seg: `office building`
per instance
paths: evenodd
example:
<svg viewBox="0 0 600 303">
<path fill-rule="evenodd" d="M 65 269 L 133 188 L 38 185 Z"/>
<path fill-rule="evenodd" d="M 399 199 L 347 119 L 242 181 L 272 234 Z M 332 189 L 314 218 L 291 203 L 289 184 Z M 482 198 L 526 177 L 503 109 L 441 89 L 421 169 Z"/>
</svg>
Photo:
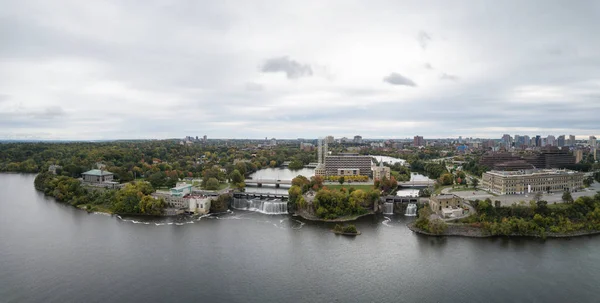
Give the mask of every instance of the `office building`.
<svg viewBox="0 0 600 303">
<path fill-rule="evenodd" d="M 557 145 L 558 147 L 562 147 L 566 146 L 565 137 L 565 135 L 560 135 L 557 140 Z"/>
<path fill-rule="evenodd" d="M 522 194 L 540 192 L 558 192 L 580 190 L 583 186 L 584 173 L 567 170 L 542 169 L 544 170 L 508 171 L 490 171 L 483 174 L 482 183 L 482 188 L 486 189 L 494 193 L 503 195 L 508 194 Z"/>
<path fill-rule="evenodd" d="M 554 136 L 553 135 L 549 135 L 546 140 L 546 145 L 544 146 L 555 146 L 556 144 L 556 140 Z"/>
<path fill-rule="evenodd" d="M 362 136 L 358 135 L 356 135 L 355 137 L 354 135 L 353 142 L 353 143 L 362 144 L 363 142 Z"/>
<path fill-rule="evenodd" d="M 576 158 L 575 163 L 580 163 L 583 159 L 583 150 L 579 149 L 574 151 L 575 158 L 575 160 Z"/>
<path fill-rule="evenodd" d="M 414 136 L 413 142 L 413 146 L 418 147 L 425 146 L 425 141 L 423 137 L 424 136 Z"/>
<path fill-rule="evenodd" d="M 361 156 L 357 154 L 339 154 L 331 156 L 325 155 L 325 172 L 326 176 L 351 175 L 361 175 L 370 177 L 372 174 L 371 168 L 372 160 L 371 156 Z"/>
<path fill-rule="evenodd" d="M 589 148 L 595 149 L 597 146 L 597 141 L 595 136 L 589 136 L 588 145 L 591 147 Z"/>
<path fill-rule="evenodd" d="M 569 135 L 569 139 L 568 144 L 570 146 L 575 146 L 576 142 L 576 139 L 574 135 Z"/>
</svg>

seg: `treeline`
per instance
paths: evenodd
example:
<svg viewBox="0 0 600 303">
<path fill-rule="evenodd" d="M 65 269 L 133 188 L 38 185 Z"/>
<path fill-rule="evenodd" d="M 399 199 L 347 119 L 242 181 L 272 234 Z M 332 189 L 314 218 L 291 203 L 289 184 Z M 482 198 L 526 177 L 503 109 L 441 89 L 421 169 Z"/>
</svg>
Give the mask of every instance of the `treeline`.
<svg viewBox="0 0 600 303">
<path fill-rule="evenodd" d="M 515 205 L 508 207 L 499 206 L 493 207 L 490 198 L 483 201 L 476 200 L 472 203 L 479 214 L 462 220 L 462 222 L 471 224 L 481 228 L 492 235 L 533 235 L 545 237 L 547 233 L 556 233 L 567 234 L 580 231 L 600 231 L 600 192 L 592 197 L 581 197 L 570 203 L 554 204 L 548 205 L 547 201 L 531 201 L 529 205 Z"/>
<path fill-rule="evenodd" d="M 307 153 L 294 146 L 285 145 L 264 149 L 247 144 L 232 145 L 228 142 L 217 145 L 194 144 L 190 145 L 180 145 L 178 140 L 153 140 L 151 141 L 118 141 L 93 143 L 85 142 L 59 143 L 12 143 L 0 144 L 0 171 L 35 173 L 47 171 L 50 165 L 58 165 L 62 167 L 57 170 L 58 175 L 79 178 L 82 172 L 96 168 L 98 163 L 104 164 L 106 170 L 114 173 L 116 181 L 127 182 L 140 178 L 147 178 L 156 187 L 171 187 L 176 180 L 182 178 L 203 178 L 204 171 L 216 167 L 224 169 L 227 176 L 237 169 L 244 177 L 262 168 L 279 166 L 285 161 L 291 158 L 294 165 L 304 165 L 316 160 L 316 153 Z"/>
<path fill-rule="evenodd" d="M 424 174 L 431 179 L 439 179 L 441 175 L 448 172 L 446 168 L 445 162 L 438 163 L 436 162 L 425 162 L 420 160 L 416 160 L 418 161 L 411 162 L 411 170 L 419 172 Z"/>
<path fill-rule="evenodd" d="M 46 195 L 54 197 L 57 201 L 68 203 L 74 206 L 82 207 L 90 211 L 101 211 L 120 214 L 136 214 L 161 215 L 167 204 L 161 199 L 155 199 L 150 195 L 154 190 L 151 185 L 145 182 L 136 182 L 126 184 L 123 188 L 116 190 L 101 190 L 103 189 L 92 190 L 85 187 L 76 179 L 66 176 L 57 176 L 47 172 L 38 174 L 35 179 L 34 184 L 36 189 L 42 191 Z"/>
</svg>

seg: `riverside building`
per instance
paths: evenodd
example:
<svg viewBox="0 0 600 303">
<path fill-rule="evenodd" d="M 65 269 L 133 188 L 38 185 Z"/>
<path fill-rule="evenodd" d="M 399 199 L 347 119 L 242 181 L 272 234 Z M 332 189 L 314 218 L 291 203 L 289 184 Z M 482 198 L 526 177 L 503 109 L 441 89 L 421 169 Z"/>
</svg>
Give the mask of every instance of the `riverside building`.
<svg viewBox="0 0 600 303">
<path fill-rule="evenodd" d="M 503 195 L 508 194 L 524 194 L 534 192 L 551 192 L 574 191 L 583 188 L 583 184 L 584 174 L 579 172 L 569 170 L 549 169 L 535 169 L 533 170 L 511 171 L 490 171 L 483 174 L 482 183 L 482 187 L 494 193 Z"/>
</svg>

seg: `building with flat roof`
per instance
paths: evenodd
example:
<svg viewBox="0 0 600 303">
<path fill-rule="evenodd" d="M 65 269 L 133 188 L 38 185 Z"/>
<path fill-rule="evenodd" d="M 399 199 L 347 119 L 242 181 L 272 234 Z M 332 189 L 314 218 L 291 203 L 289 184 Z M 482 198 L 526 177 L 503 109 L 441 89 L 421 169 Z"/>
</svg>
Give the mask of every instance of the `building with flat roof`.
<svg viewBox="0 0 600 303">
<path fill-rule="evenodd" d="M 114 177 L 113 173 L 109 172 L 105 170 L 97 169 L 93 169 L 86 172 L 82 173 L 82 177 L 84 182 L 97 183 L 108 182 L 112 182 Z"/>
<path fill-rule="evenodd" d="M 424 136 L 414 136 L 413 141 L 413 146 L 417 147 L 424 146 L 425 146 L 425 141 L 423 137 Z"/>
<path fill-rule="evenodd" d="M 326 176 L 337 176 L 342 170 L 346 175 L 350 174 L 346 171 L 348 170 L 352 171 L 354 175 L 361 175 L 370 177 L 372 175 L 371 168 L 372 160 L 370 156 L 363 156 L 355 154 L 338 154 L 340 155 L 325 156 L 325 172 Z"/>
<path fill-rule="evenodd" d="M 391 168 L 383 165 L 383 161 L 381 161 L 379 166 L 373 166 L 372 169 L 373 176 L 373 180 L 381 180 L 385 178 L 389 180 L 391 177 Z"/>
<path fill-rule="evenodd" d="M 463 199 L 457 195 L 451 194 L 443 194 L 435 196 L 431 196 L 429 200 L 430 207 L 433 212 L 443 217 L 447 217 L 456 216 L 462 214 Z"/>
<path fill-rule="evenodd" d="M 494 193 L 503 195 L 508 194 L 524 194 L 534 192 L 552 192 L 573 191 L 583 188 L 583 184 L 584 174 L 579 172 L 569 170 L 547 169 L 536 169 L 532 170 L 512 171 L 490 171 L 483 174 L 481 187 Z"/>
</svg>

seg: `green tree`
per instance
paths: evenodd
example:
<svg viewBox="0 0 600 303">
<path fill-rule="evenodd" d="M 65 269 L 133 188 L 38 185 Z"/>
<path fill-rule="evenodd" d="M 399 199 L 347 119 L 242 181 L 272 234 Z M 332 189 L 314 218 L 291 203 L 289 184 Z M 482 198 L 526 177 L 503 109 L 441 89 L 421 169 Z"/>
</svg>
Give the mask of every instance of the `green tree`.
<svg viewBox="0 0 600 303">
<path fill-rule="evenodd" d="M 338 180 L 339 183 L 343 185 L 343 184 L 345 180 L 344 176 L 340 176 Z"/>
<path fill-rule="evenodd" d="M 303 168 L 304 167 L 303 163 L 299 160 L 294 160 L 292 161 L 291 161 L 288 167 L 291 170 L 298 170 Z"/>
<path fill-rule="evenodd" d="M 471 182 L 473 188 L 477 188 L 478 184 L 479 184 L 479 180 L 477 178 L 473 178 L 472 177 Z"/>
<path fill-rule="evenodd" d="M 239 171 L 240 170 L 234 169 L 230 175 L 231 176 L 229 176 L 232 182 L 232 183 L 236 184 L 240 183 L 244 181 L 244 177 L 242 175 Z"/>
<path fill-rule="evenodd" d="M 571 203 L 573 202 L 573 198 L 570 192 L 568 191 L 564 191 L 562 195 L 562 201 L 565 203 Z"/>
<path fill-rule="evenodd" d="M 210 177 L 206 182 L 206 184 L 205 189 L 210 190 L 217 190 L 219 187 L 219 183 L 218 179 Z"/>
</svg>

